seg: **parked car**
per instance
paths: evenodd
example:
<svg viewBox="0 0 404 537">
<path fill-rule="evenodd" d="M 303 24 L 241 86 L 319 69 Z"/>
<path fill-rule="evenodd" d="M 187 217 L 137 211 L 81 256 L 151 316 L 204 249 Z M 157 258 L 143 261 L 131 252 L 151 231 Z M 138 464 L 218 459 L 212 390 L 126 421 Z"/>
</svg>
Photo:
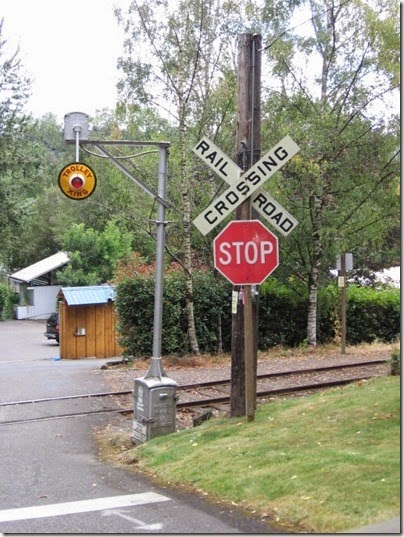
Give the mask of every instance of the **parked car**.
<svg viewBox="0 0 404 537">
<path fill-rule="evenodd" d="M 52 313 L 48 319 L 47 318 L 45 336 L 49 339 L 55 339 L 59 344 L 59 313 Z"/>
</svg>

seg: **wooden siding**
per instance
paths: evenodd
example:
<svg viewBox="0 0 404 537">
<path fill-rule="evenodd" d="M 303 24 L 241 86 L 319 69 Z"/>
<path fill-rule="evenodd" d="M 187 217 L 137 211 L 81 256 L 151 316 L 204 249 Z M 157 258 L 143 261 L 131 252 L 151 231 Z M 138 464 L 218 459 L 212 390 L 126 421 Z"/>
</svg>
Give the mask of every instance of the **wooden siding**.
<svg viewBox="0 0 404 537">
<path fill-rule="evenodd" d="M 59 304 L 60 312 L 60 358 L 73 359 L 92 357 L 101 358 L 107 358 L 121 355 L 122 350 L 117 342 L 116 323 L 116 317 L 113 303 L 99 304 L 95 305 L 69 306 L 62 302 Z M 85 335 L 76 335 L 76 329 L 85 328 Z"/>
</svg>

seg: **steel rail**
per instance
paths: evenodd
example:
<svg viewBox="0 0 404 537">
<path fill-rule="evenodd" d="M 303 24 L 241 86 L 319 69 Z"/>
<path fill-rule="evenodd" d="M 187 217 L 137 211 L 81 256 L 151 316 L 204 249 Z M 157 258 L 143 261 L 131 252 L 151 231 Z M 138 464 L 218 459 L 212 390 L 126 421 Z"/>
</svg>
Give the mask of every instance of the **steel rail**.
<svg viewBox="0 0 404 537">
<path fill-rule="evenodd" d="M 293 370 L 286 370 L 282 371 L 257 374 L 257 380 L 261 380 L 267 378 L 271 378 L 301 374 L 343 369 L 344 368 L 355 368 L 386 363 L 389 359 L 377 359 L 364 362 L 354 362 L 310 368 L 304 368 Z M 0 403 L 0 407 L 50 402 L 86 398 L 128 395 L 133 393 L 133 390 L 126 390 L 122 391 L 117 391 L 70 395 L 45 398 L 32 399 L 17 401 L 4 402 Z M 177 389 L 198 389 L 226 384 L 231 382 L 231 379 L 220 379 L 222 380 L 207 381 L 199 383 L 189 384 L 179 384 Z"/>
<path fill-rule="evenodd" d="M 352 378 L 326 381 L 305 385 L 275 388 L 261 391 L 257 391 L 257 398 L 272 396 L 277 396 L 287 394 L 291 394 L 296 392 L 317 390 L 348 384 L 356 381 L 374 378 L 374 375 L 360 375 L 362 376 Z M 230 401 L 230 396 L 222 396 L 218 397 L 214 397 L 210 398 L 190 401 L 178 402 L 177 404 L 177 408 L 183 408 L 199 406 L 206 406 L 223 403 L 226 403 Z"/>
<path fill-rule="evenodd" d="M 257 391 L 257 398 L 272 396 L 277 396 L 291 394 L 306 391 L 310 391 L 324 389 L 348 384 L 354 382 L 374 378 L 374 375 L 367 374 L 355 377 L 333 380 L 317 382 L 295 386 L 274 388 Z M 128 409 L 120 408 L 115 408 L 111 409 L 104 409 L 82 412 L 63 414 L 52 416 L 45 416 L 37 418 L 29 418 L 0 422 L 0 425 L 8 425 L 44 421 L 58 419 L 63 419 L 75 417 L 82 417 L 90 415 L 113 413 L 119 413 L 123 415 L 133 414 L 133 408 Z M 196 407 L 200 407 L 213 406 L 219 404 L 230 403 L 230 395 L 224 396 L 217 396 L 196 400 L 177 402 L 177 409 Z"/>
<path fill-rule="evenodd" d="M 319 367 L 309 368 L 304 368 L 293 370 L 286 370 L 282 371 L 257 374 L 257 380 L 268 378 L 271 378 L 308 373 L 314 373 L 333 370 L 337 370 L 351 367 L 354 368 L 372 365 L 379 365 L 387 362 L 387 359 L 377 359 L 364 362 L 358 362 L 333 365 L 327 365 Z M 190 384 L 182 384 L 178 385 L 178 388 L 186 389 L 206 387 L 210 387 L 231 382 L 231 379 L 224 379 L 220 380 L 208 381 L 202 383 Z"/>
<path fill-rule="evenodd" d="M 23 419 L 11 420 L 0 422 L 0 426 L 18 424 L 29 423 L 62 419 L 71 418 L 82 417 L 106 413 L 128 413 L 128 410 L 116 408 L 114 409 L 104 409 L 82 412 L 63 414 L 52 416 L 45 416 L 34 418 L 27 418 Z M 130 411 L 133 412 L 133 410 Z"/>
<path fill-rule="evenodd" d="M 116 392 L 102 392 L 98 393 L 82 394 L 63 396 L 44 398 L 33 399 L 17 401 L 13 401 L 0 403 L 0 408 L 2 407 L 18 405 L 33 404 L 39 403 L 60 401 L 77 399 L 98 397 L 113 396 L 126 395 L 132 393 L 132 391 L 120 391 Z"/>
</svg>

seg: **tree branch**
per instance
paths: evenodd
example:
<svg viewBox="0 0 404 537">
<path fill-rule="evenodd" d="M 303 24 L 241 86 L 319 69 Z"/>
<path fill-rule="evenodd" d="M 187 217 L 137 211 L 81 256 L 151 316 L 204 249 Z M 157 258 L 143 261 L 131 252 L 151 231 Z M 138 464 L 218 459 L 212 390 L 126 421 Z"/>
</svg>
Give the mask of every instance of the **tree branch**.
<svg viewBox="0 0 404 537">
<path fill-rule="evenodd" d="M 357 228 L 348 233 L 347 236 L 349 236 L 354 235 L 364 230 L 365 229 L 374 225 L 381 221 L 391 217 L 396 217 L 400 215 L 400 211 L 396 211 L 396 212 L 388 214 L 383 215 L 363 225 L 359 228 Z"/>
</svg>

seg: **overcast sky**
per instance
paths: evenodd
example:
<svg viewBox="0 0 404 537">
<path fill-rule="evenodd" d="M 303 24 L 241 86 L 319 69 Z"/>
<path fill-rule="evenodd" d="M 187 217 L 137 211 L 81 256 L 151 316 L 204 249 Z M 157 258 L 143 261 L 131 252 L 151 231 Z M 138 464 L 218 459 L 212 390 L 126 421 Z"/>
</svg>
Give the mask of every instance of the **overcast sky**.
<svg viewBox="0 0 404 537">
<path fill-rule="evenodd" d="M 127 7 L 129 0 L 0 0 L 0 18 L 4 18 L 2 38 L 7 40 L 7 46 L 13 50 L 20 46 L 20 57 L 27 73 L 33 81 L 32 94 L 27 109 L 37 118 L 48 112 L 55 114 L 62 124 L 65 113 L 78 111 L 93 115 L 97 109 L 114 108 L 116 100 L 116 83 L 120 75 L 116 67 L 118 57 L 122 55 L 124 34 L 118 25 L 112 9 L 116 5 Z"/>
<path fill-rule="evenodd" d="M 118 25 L 112 9 L 115 5 L 126 9 L 131 0 L 0 0 L 0 18 L 4 18 L 2 38 L 7 40 L 7 46 L 12 51 L 20 46 L 20 57 L 28 74 L 32 80 L 32 94 L 27 109 L 37 118 L 48 112 L 54 113 L 62 124 L 64 115 L 70 112 L 78 111 L 93 115 L 97 109 L 114 108 L 116 101 L 116 84 L 121 74 L 116 67 L 118 57 L 123 54 L 124 32 Z M 293 25 L 309 19 L 309 14 L 299 12 L 293 21 Z M 300 33 L 311 27 L 309 23 L 298 28 Z M 263 82 L 266 83 L 265 72 L 266 61 L 263 63 Z M 398 91 L 394 102 L 396 107 L 400 96 Z"/>
</svg>

